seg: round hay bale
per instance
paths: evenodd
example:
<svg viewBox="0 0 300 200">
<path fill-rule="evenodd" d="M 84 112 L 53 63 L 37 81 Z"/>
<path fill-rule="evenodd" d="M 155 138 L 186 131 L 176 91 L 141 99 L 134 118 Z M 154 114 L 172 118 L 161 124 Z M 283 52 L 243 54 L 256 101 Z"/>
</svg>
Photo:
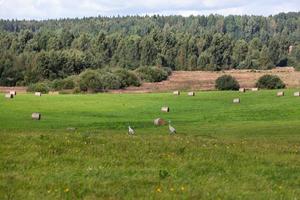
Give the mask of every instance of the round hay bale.
<svg viewBox="0 0 300 200">
<path fill-rule="evenodd" d="M 169 107 L 162 107 L 161 110 L 163 112 L 170 112 L 170 111 Z"/>
<path fill-rule="evenodd" d="M 278 92 L 277 91 L 277 96 L 280 97 L 284 96 L 284 92 L 282 91 Z"/>
<path fill-rule="evenodd" d="M 42 96 L 42 93 L 40 92 L 35 92 L 35 96 Z"/>
<path fill-rule="evenodd" d="M 41 120 L 41 114 L 39 113 L 32 113 L 31 117 L 32 117 L 33 120 Z"/>
<path fill-rule="evenodd" d="M 16 91 L 10 91 L 9 94 L 16 96 L 17 95 Z"/>
<path fill-rule="evenodd" d="M 300 97 L 300 92 L 295 92 L 294 95 L 296 97 Z"/>
<path fill-rule="evenodd" d="M 258 88 L 252 88 L 251 91 L 258 91 L 260 89 Z"/>
<path fill-rule="evenodd" d="M 188 96 L 195 96 L 195 92 L 188 92 Z"/>
<path fill-rule="evenodd" d="M 180 95 L 180 91 L 174 91 L 173 94 L 179 96 Z"/>
<path fill-rule="evenodd" d="M 233 103 L 238 104 L 240 103 L 240 98 L 235 98 L 234 100 L 233 98 Z"/>
<path fill-rule="evenodd" d="M 15 97 L 13 96 L 15 95 L 9 93 L 5 94 L 5 98 L 9 99 L 13 99 Z"/>
<path fill-rule="evenodd" d="M 157 126 L 161 126 L 166 125 L 166 121 L 160 118 L 158 118 L 154 120 L 154 125 Z"/>
<path fill-rule="evenodd" d="M 246 89 L 245 88 L 241 88 L 240 87 L 239 92 L 244 93 L 246 92 Z"/>
</svg>

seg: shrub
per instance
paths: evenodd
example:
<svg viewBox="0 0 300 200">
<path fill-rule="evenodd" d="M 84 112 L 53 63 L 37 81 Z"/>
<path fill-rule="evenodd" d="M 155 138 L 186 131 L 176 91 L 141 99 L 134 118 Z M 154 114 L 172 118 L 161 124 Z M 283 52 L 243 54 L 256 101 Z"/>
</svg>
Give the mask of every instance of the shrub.
<svg viewBox="0 0 300 200">
<path fill-rule="evenodd" d="M 55 90 L 63 90 L 74 89 L 75 87 L 74 77 L 70 76 L 65 79 L 58 79 L 53 81 L 52 84 L 52 88 Z"/>
<path fill-rule="evenodd" d="M 139 79 L 136 74 L 130 71 L 123 69 L 119 69 L 115 71 L 114 70 L 114 74 L 119 78 L 121 84 L 121 88 L 125 88 L 131 86 L 140 86 L 141 84 Z"/>
<path fill-rule="evenodd" d="M 103 88 L 103 90 L 116 89 L 120 89 L 121 87 L 121 82 L 117 75 L 114 74 L 109 72 L 103 72 L 101 75 L 102 82 Z"/>
<path fill-rule="evenodd" d="M 168 77 L 168 71 L 167 73 L 164 69 L 156 67 L 140 67 L 136 70 L 137 74 L 141 80 L 149 82 L 159 82 L 167 79 Z"/>
<path fill-rule="evenodd" d="M 164 67 L 162 68 L 166 73 L 167 71 L 168 76 L 172 75 L 172 69 L 168 67 Z"/>
<path fill-rule="evenodd" d="M 45 82 L 39 82 L 41 83 L 30 84 L 27 89 L 28 92 L 36 92 L 47 93 L 51 90 L 50 89 L 49 83 Z"/>
<path fill-rule="evenodd" d="M 98 92 L 104 91 L 103 90 L 103 83 L 101 75 L 98 71 L 94 70 L 86 70 L 80 74 L 80 78 L 79 85 L 81 91 Z"/>
<path fill-rule="evenodd" d="M 104 92 L 105 90 L 114 89 L 120 89 L 122 84 L 118 76 L 108 71 L 102 70 L 87 70 L 80 74 L 79 86 L 81 91 L 98 92 Z"/>
<path fill-rule="evenodd" d="M 215 87 L 219 90 L 237 90 L 241 87 L 240 86 L 237 80 L 233 77 L 229 75 L 224 75 L 220 77 L 216 80 L 215 85 Z"/>
<path fill-rule="evenodd" d="M 285 88 L 285 84 L 283 82 L 278 76 L 274 75 L 263 75 L 265 76 L 260 77 L 256 84 L 256 87 L 266 89 L 278 89 Z"/>
</svg>

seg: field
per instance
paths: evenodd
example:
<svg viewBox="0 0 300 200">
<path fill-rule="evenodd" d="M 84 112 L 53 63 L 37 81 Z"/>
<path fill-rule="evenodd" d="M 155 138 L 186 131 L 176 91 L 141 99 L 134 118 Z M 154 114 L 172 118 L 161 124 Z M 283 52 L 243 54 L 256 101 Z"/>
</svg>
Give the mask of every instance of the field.
<svg viewBox="0 0 300 200">
<path fill-rule="evenodd" d="M 56 96 L 45 95 L 39 98 L 31 94 L 22 94 L 11 100 L 0 98 L 0 199 L 206 199 L 299 199 L 300 195 L 300 97 L 292 97 L 295 90 L 287 89 L 285 97 L 276 97 L 276 91 L 265 91 L 241 93 L 233 92 L 198 92 L 195 97 L 189 97 L 184 94 L 177 96 L 167 93 L 133 94 L 60 95 Z M 155 127 L 152 120 L 161 117 L 172 122 L 178 133 L 170 136 L 167 126 Z M 42 121 L 31 120 L 31 112 L 42 112 Z M 136 136 L 127 136 L 128 124 L 136 130 Z M 160 108 L 165 105 L 170 107 L 170 113 L 161 113 Z M 241 97 L 241 104 L 232 104 L 232 98 Z M 76 128 L 75 132 L 68 129 Z"/>
</svg>

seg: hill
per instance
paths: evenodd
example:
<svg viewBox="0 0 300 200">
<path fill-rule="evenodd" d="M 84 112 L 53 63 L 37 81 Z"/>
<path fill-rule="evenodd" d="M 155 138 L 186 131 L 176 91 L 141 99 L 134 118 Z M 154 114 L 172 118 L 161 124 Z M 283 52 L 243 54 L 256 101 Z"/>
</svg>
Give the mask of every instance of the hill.
<svg viewBox="0 0 300 200">
<path fill-rule="evenodd" d="M 32 83 L 65 78 L 73 75 L 77 75 L 87 69 L 107 69 L 124 68 L 130 70 L 134 70 L 142 66 L 156 66 L 170 68 L 175 71 L 193 71 L 197 70 L 210 71 L 218 71 L 236 69 L 271 69 L 277 66 L 293 66 L 299 70 L 300 56 L 299 34 L 300 12 L 290 12 L 267 17 L 259 16 L 223 16 L 217 15 L 184 17 L 180 16 L 151 16 L 137 17 L 139 16 L 109 18 L 105 17 L 35 21 L 16 21 L 0 20 L 0 86 L 25 86 Z"/>
</svg>

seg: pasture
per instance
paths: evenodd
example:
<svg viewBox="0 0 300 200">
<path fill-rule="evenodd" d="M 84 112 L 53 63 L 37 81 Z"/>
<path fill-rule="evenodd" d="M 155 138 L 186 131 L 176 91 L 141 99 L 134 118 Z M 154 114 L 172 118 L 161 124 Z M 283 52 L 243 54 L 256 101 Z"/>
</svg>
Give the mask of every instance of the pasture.
<svg viewBox="0 0 300 200">
<path fill-rule="evenodd" d="M 276 97 L 277 91 L 266 91 L 239 93 L 235 92 L 199 92 L 193 97 L 183 93 L 179 96 L 175 96 L 171 93 L 135 94 L 56 95 L 56 96 L 44 95 L 40 97 L 29 94 L 18 95 L 13 99 L 0 98 L 0 199 L 299 199 L 300 195 L 300 98 L 292 96 L 296 90 L 285 90 L 285 97 Z M 177 130 L 177 135 L 169 135 L 168 126 L 157 127 L 153 126 L 153 120 L 159 117 L 171 122 Z M 34 111 L 42 114 L 41 122 L 32 120 L 30 116 Z M 136 136 L 127 136 L 127 129 L 129 125 L 135 129 Z M 163 105 L 171 108 L 169 113 L 160 112 Z M 241 104 L 233 104 L 233 98 L 240 98 Z"/>
</svg>

